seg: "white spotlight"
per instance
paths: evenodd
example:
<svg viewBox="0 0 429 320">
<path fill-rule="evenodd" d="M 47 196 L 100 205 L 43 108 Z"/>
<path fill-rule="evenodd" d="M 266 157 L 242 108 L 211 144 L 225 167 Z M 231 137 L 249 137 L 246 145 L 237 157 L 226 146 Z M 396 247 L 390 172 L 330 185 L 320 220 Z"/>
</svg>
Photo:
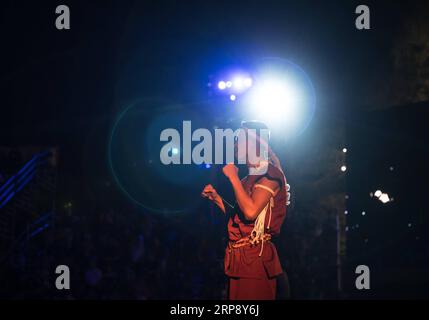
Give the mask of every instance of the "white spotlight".
<svg viewBox="0 0 429 320">
<path fill-rule="evenodd" d="M 233 94 L 230 95 L 230 100 L 233 101 L 237 100 L 236 99 L 236 96 Z"/>
<path fill-rule="evenodd" d="M 348 169 L 347 168 L 344 164 L 342 167 L 341 165 L 341 171 L 344 172 Z"/>
<path fill-rule="evenodd" d="M 218 87 L 220 90 L 224 90 L 226 87 L 226 83 L 223 81 L 219 81 L 218 83 Z"/>
<path fill-rule="evenodd" d="M 172 147 L 172 153 L 173 155 L 177 155 L 179 153 L 179 149 L 174 147 L 173 149 Z"/>
<path fill-rule="evenodd" d="M 239 90 L 243 89 L 244 85 L 244 82 L 242 78 L 240 77 L 238 77 L 233 80 L 233 85 L 235 88 L 235 89 Z"/>
<path fill-rule="evenodd" d="M 244 85 L 247 87 L 251 87 L 252 85 L 252 79 L 250 78 L 245 78 L 244 81 Z"/>
<path fill-rule="evenodd" d="M 345 154 L 347 152 L 347 148 L 343 148 L 342 150 Z"/>
<path fill-rule="evenodd" d="M 386 203 L 390 201 L 390 199 L 388 195 L 389 194 L 383 193 L 382 193 L 380 197 L 379 196 L 379 200 L 383 203 Z"/>
<path fill-rule="evenodd" d="M 382 194 L 383 193 L 379 190 L 376 190 L 374 194 L 375 197 L 380 198 L 380 197 Z"/>
<path fill-rule="evenodd" d="M 293 83 L 283 78 L 267 78 L 258 82 L 252 89 L 249 100 L 250 111 L 254 117 L 270 124 L 281 123 L 289 122 L 290 125 L 297 119 L 300 113 L 300 103 L 302 98 L 298 89 Z"/>
<path fill-rule="evenodd" d="M 226 87 L 229 88 L 232 86 L 232 82 L 231 81 L 227 81 L 226 83 Z"/>
</svg>

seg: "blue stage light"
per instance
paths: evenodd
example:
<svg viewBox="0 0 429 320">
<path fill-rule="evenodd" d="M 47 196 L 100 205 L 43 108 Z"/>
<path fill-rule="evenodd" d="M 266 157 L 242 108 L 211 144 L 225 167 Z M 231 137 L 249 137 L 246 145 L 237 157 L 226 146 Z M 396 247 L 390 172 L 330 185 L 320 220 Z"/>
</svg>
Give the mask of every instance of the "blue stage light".
<svg viewBox="0 0 429 320">
<path fill-rule="evenodd" d="M 218 87 L 220 90 L 224 90 L 226 87 L 226 83 L 223 81 L 219 81 L 218 83 Z"/>
</svg>

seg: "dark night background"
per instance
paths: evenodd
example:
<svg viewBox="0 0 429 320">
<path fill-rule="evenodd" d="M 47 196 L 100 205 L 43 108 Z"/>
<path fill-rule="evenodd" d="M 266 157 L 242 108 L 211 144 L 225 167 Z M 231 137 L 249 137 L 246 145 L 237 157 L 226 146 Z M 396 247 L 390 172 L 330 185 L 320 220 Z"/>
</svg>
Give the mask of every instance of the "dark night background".
<svg viewBox="0 0 429 320">
<path fill-rule="evenodd" d="M 56 163 L 40 173 L 33 182 L 1 209 L 0 297 L 7 299 L 35 298 L 64 299 L 224 299 L 223 251 L 226 242 L 225 223 L 220 214 L 198 196 L 204 181 L 214 181 L 225 194 L 231 193 L 217 166 L 198 172 L 199 182 L 189 188 L 189 211 L 178 214 L 153 212 L 134 203 L 120 190 L 112 177 L 107 160 L 109 136 L 116 118 L 124 107 L 135 100 L 156 101 L 142 106 L 143 111 L 154 117 L 165 113 L 164 105 L 181 104 L 177 112 L 189 113 L 209 125 L 226 123 L 218 109 L 191 103 L 208 100 L 207 83 L 211 75 L 230 65 L 254 65 L 267 56 L 291 60 L 303 68 L 312 80 L 317 96 L 316 114 L 307 129 L 287 143 L 274 145 L 292 188 L 292 203 L 277 245 L 283 266 L 288 274 L 292 299 L 391 298 L 429 298 L 428 206 L 426 200 L 427 163 L 426 140 L 429 100 L 429 5 L 423 1 L 157 1 L 1 1 L 0 8 L 1 58 L 0 187 L 39 151 L 55 148 L 58 157 Z M 150 202 L 173 205 L 184 198 L 163 180 L 143 177 L 141 182 L 159 191 Z M 72 289 L 67 292 L 55 290 L 55 267 L 60 264 L 70 265 Z M 371 268 L 371 290 L 355 290 L 355 267 L 362 263 Z M 355 7 L 360 4 L 367 4 L 371 11 L 371 31 L 355 29 Z M 60 4 L 68 5 L 71 12 L 71 31 L 55 29 L 55 7 Z M 30 237 L 33 222 L 49 211 L 49 227 Z M 379 188 L 395 198 L 385 205 L 369 195 Z M 341 238 L 341 280 L 338 284 L 337 235 Z M 348 165 L 345 174 L 338 169 L 344 164 Z M 134 161 L 123 154 L 124 161 Z"/>
</svg>

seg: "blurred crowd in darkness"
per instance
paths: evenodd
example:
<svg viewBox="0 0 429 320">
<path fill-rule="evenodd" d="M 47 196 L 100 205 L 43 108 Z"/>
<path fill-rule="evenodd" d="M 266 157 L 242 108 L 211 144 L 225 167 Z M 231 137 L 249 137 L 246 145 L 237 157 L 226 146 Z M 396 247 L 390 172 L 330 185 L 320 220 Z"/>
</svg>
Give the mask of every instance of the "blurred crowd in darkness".
<svg viewBox="0 0 429 320">
<path fill-rule="evenodd" d="M 141 208 L 127 205 L 116 208 L 106 206 L 92 209 L 82 206 L 85 200 L 60 206 L 55 211 L 47 228 L 28 239 L 24 237 L 15 242 L 11 251 L 3 255 L 0 270 L 0 297 L 10 299 L 32 298 L 41 299 L 227 299 L 227 280 L 223 271 L 224 250 L 227 244 L 226 217 L 210 203 L 202 201 L 198 211 L 174 215 L 149 214 Z M 279 299 L 289 298 L 287 287 L 292 299 L 318 299 L 335 298 L 337 294 L 336 285 L 335 249 L 336 243 L 335 225 L 329 221 L 321 226 L 316 217 L 321 212 L 306 212 L 297 205 L 288 213 L 279 238 L 275 240 L 282 264 L 289 279 L 289 286 L 285 287 L 285 282 L 279 283 Z M 55 286 L 55 268 L 59 265 L 67 265 L 70 270 L 70 290 L 57 290 Z"/>
<path fill-rule="evenodd" d="M 55 215 L 55 226 L 34 238 L 16 251 L 12 269 L 7 272 L 15 276 L 7 281 L 13 287 L 4 290 L 16 298 L 102 299 L 190 299 L 194 298 L 221 299 L 225 293 L 222 269 L 222 238 L 216 238 L 207 227 L 200 231 L 186 229 L 186 225 L 172 226 L 169 220 L 158 217 L 110 210 L 98 210 L 90 215 L 84 211 L 80 214 L 74 212 L 73 208 L 67 208 L 65 213 Z M 67 265 L 70 269 L 71 279 L 71 290 L 55 290 L 55 267 L 61 264 Z"/>
<path fill-rule="evenodd" d="M 223 273 L 223 256 L 226 243 L 225 220 L 219 211 L 212 212 L 208 206 L 207 211 L 185 217 L 171 218 L 112 210 L 97 210 L 91 214 L 84 211 L 78 212 L 73 208 L 61 209 L 54 218 L 54 225 L 30 240 L 22 243 L 15 251 L 12 264 L 4 274 L 8 277 L 2 279 L 2 294 L 9 298 L 72 299 L 226 299 L 226 278 Z M 278 239 L 277 244 L 283 265 L 289 278 L 292 299 L 319 299 L 335 297 L 335 266 L 329 264 L 332 260 L 325 247 L 330 240 L 328 235 L 322 236 L 312 242 L 301 237 L 295 232 L 290 236 L 286 232 Z M 54 269 L 61 264 L 69 266 L 71 275 L 71 290 L 56 290 Z M 283 286 L 281 292 L 279 298 L 285 298 Z"/>
</svg>

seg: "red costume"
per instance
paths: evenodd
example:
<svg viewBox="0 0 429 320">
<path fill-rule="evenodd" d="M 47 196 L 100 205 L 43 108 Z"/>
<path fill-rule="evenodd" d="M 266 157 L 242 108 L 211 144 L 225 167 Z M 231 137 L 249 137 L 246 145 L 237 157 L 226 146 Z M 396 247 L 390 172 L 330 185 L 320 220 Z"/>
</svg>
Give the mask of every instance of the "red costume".
<svg viewBox="0 0 429 320">
<path fill-rule="evenodd" d="M 260 300 L 270 300 L 275 299 L 276 293 L 276 277 L 283 272 L 275 245 L 269 240 L 280 233 L 281 226 L 285 218 L 288 198 L 288 193 L 286 179 L 282 171 L 276 167 L 270 164 L 265 175 L 250 175 L 244 178 L 242 182 L 244 188 L 250 196 L 255 188 L 259 187 L 265 189 L 271 193 L 272 197 L 266 209 L 264 222 L 260 221 L 263 225 L 263 233 L 262 240 L 257 243 L 250 240 L 254 239 L 251 235 L 257 221 L 247 221 L 237 205 L 230 215 L 228 223 L 228 231 L 229 241 L 225 256 L 224 263 L 225 273 L 229 278 L 229 300 L 251 299 Z M 277 181 L 279 185 L 279 190 L 275 193 L 259 183 L 263 177 L 272 180 Z"/>
</svg>

